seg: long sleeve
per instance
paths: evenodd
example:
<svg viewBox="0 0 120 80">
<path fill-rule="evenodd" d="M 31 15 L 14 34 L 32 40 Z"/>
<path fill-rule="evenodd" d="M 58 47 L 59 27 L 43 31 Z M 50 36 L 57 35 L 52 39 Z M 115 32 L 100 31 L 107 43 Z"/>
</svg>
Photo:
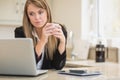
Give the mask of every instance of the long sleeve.
<svg viewBox="0 0 120 80">
<path fill-rule="evenodd" d="M 15 34 L 15 38 L 25 38 L 25 34 L 24 33 L 22 25 L 21 27 L 17 27 L 14 32 Z"/>
<path fill-rule="evenodd" d="M 60 54 L 58 50 L 57 51 L 54 55 L 53 61 L 52 62 L 52 66 L 54 66 L 54 68 L 58 70 L 58 69 L 62 69 L 64 67 L 66 60 L 66 49 L 61 56 L 61 54 Z"/>
</svg>

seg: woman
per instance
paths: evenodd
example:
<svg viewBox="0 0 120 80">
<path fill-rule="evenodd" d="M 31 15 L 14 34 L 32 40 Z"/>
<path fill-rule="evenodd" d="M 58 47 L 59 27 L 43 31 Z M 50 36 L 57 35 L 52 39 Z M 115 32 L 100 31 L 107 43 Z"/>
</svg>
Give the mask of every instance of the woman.
<svg viewBox="0 0 120 80">
<path fill-rule="evenodd" d="M 16 38 L 21 37 L 32 38 L 34 43 L 35 51 L 36 61 L 38 70 L 39 69 L 62 69 L 64 67 L 66 59 L 66 43 L 67 33 L 65 27 L 60 24 L 54 23 L 53 24 L 52 19 L 50 9 L 46 1 L 44 0 L 27 0 L 25 6 L 24 10 L 23 23 L 23 27 L 19 27 L 15 29 L 15 36 Z"/>
</svg>

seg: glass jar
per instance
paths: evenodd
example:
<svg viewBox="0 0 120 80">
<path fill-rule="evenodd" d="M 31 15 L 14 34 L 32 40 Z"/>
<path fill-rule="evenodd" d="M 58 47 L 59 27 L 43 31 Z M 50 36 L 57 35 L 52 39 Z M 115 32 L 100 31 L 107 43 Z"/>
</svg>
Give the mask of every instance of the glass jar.
<svg viewBox="0 0 120 80">
<path fill-rule="evenodd" d="M 96 53 L 95 51 L 96 55 L 96 62 L 105 62 L 105 48 L 103 44 L 102 45 L 100 41 L 99 44 L 96 45 L 96 51 L 95 49 Z"/>
<path fill-rule="evenodd" d="M 67 49 L 67 58 L 72 59 L 76 56 L 73 54 L 74 45 L 73 40 L 73 32 L 72 31 L 68 31 L 67 46 L 66 45 Z"/>
</svg>

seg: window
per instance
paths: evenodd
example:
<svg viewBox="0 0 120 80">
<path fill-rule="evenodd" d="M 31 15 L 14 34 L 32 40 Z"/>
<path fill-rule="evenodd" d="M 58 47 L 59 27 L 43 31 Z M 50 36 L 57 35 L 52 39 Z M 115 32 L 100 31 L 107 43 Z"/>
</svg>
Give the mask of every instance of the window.
<svg viewBox="0 0 120 80">
<path fill-rule="evenodd" d="M 82 16 L 81 14 L 82 18 L 82 39 L 89 40 L 91 43 L 96 44 L 99 39 L 102 40 L 103 43 L 108 44 L 108 41 L 109 42 L 111 42 L 117 46 L 118 44 L 120 47 L 120 4 L 119 6 L 120 0 L 82 0 Z M 110 43 L 109 44 L 112 44 Z"/>
</svg>

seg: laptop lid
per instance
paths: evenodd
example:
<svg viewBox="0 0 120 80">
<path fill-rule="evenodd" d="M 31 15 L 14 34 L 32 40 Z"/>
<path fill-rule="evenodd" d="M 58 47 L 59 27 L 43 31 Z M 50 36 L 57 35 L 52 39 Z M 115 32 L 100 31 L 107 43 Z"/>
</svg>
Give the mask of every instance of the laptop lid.
<svg viewBox="0 0 120 80">
<path fill-rule="evenodd" d="M 22 75 L 35 76 L 39 74 L 42 74 L 47 72 L 47 70 L 40 70 L 38 71 L 36 67 L 35 54 L 34 56 L 35 52 L 34 54 L 34 48 L 33 44 L 32 39 L 28 38 L 16 38 L 14 39 L 0 39 L 0 74 L 5 75 Z"/>
</svg>

